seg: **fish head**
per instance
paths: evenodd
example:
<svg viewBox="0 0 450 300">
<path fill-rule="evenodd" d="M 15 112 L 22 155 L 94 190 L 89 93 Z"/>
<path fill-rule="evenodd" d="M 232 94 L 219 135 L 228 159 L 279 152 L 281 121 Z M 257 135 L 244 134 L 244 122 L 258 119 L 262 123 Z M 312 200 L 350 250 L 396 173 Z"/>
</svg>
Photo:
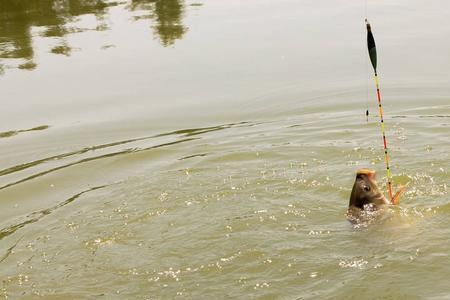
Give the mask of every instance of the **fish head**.
<svg viewBox="0 0 450 300">
<path fill-rule="evenodd" d="M 385 197 L 379 190 L 377 184 L 376 177 L 376 173 L 374 170 L 366 169 L 361 169 L 357 171 L 355 182 L 351 194 L 350 198 L 349 207 L 355 207 L 363 209 L 367 206 L 370 206 L 376 208 L 379 206 L 389 204 L 389 201 Z"/>
</svg>

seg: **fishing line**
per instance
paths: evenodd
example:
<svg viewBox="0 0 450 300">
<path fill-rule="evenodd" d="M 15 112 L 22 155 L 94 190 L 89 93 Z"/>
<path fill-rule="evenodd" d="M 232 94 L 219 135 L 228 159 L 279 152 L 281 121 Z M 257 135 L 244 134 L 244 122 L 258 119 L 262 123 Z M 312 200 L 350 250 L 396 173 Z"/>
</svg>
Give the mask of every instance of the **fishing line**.
<svg viewBox="0 0 450 300">
<path fill-rule="evenodd" d="M 369 1 L 365 0 L 364 2 L 365 6 L 365 17 L 367 20 L 368 15 L 367 17 L 367 2 Z"/>
</svg>

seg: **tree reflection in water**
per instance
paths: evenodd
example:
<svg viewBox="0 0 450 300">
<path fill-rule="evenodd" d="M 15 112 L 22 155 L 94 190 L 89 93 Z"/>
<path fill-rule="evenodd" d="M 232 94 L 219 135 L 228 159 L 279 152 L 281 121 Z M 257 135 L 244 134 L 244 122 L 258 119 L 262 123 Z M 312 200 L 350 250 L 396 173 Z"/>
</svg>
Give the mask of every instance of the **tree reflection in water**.
<svg viewBox="0 0 450 300">
<path fill-rule="evenodd" d="M 164 46 L 170 46 L 174 44 L 177 39 L 181 39 L 188 29 L 183 25 L 182 20 L 184 13 L 184 2 L 177 0 L 132 0 L 131 9 L 136 10 L 149 11 L 151 14 L 138 17 L 135 19 L 147 18 L 155 20 L 153 26 L 155 35 L 157 35 Z"/>
<path fill-rule="evenodd" d="M 49 49 L 51 53 L 70 56 L 72 49 L 66 38 L 68 34 L 80 32 L 87 30 L 95 30 L 99 31 L 109 29 L 106 21 L 109 7 L 122 5 L 137 14 L 143 13 L 142 17 L 138 15 L 134 19 L 151 19 L 154 35 L 157 36 L 163 46 L 171 46 L 186 33 L 187 29 L 182 22 L 186 6 L 182 0 L 132 0 L 127 4 L 110 0 L 0 0 L 0 76 L 6 68 L 16 67 L 31 70 L 37 67 L 33 45 L 33 37 L 37 34 L 43 37 L 56 38 L 58 44 Z M 88 29 L 78 27 L 74 25 L 80 16 L 93 14 L 97 21 L 96 27 Z"/>
<path fill-rule="evenodd" d="M 37 66 L 34 60 L 33 37 L 33 26 L 44 30 L 40 34 L 44 37 L 57 37 L 59 44 L 50 50 L 52 53 L 70 55 L 71 48 L 66 41 L 65 36 L 70 33 L 83 31 L 83 29 L 77 28 L 69 28 L 67 24 L 75 21 L 78 16 L 89 14 L 94 14 L 99 24 L 104 24 L 104 16 L 107 12 L 106 8 L 114 4 L 101 0 L 0 0 L 0 59 L 18 60 L 23 63 L 17 66 L 21 69 L 33 69 Z M 96 29 L 101 29 L 105 26 L 97 25 Z"/>
</svg>

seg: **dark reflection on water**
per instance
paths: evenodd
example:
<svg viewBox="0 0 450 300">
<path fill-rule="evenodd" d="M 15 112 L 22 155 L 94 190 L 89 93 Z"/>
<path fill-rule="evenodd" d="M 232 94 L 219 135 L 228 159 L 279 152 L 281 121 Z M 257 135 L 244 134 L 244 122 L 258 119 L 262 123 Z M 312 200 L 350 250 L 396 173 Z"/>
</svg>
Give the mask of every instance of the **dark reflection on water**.
<svg viewBox="0 0 450 300">
<path fill-rule="evenodd" d="M 4 132 L 0 132 L 0 138 L 5 138 L 14 136 L 20 133 L 35 131 L 39 131 L 48 129 L 50 127 L 47 125 L 44 125 L 40 126 L 28 129 L 16 130 L 8 131 Z"/>
<path fill-rule="evenodd" d="M 136 19 L 147 18 L 154 19 L 155 23 L 154 27 L 154 33 L 160 38 L 161 42 L 164 46 L 169 46 L 174 44 L 176 40 L 182 38 L 187 29 L 182 23 L 182 19 L 184 14 L 184 2 L 177 0 L 132 0 L 131 6 L 132 10 L 149 10 L 149 15 L 137 16 Z"/>
<path fill-rule="evenodd" d="M 59 45 L 55 46 L 51 51 L 53 53 L 69 55 L 71 48 L 63 37 L 69 33 L 84 31 L 79 28 L 69 28 L 67 24 L 74 21 L 76 17 L 86 14 L 95 14 L 100 24 L 102 22 L 108 6 L 114 5 L 114 3 L 98 0 L 2 0 L 0 3 L 0 58 L 7 59 L 22 59 L 26 61 L 18 66 L 20 69 L 33 69 L 37 66 L 33 60 L 35 55 L 32 43 L 33 36 L 32 31 L 32 27 L 44 27 L 45 29 L 41 35 L 45 37 L 59 37 Z M 98 25 L 96 29 L 101 29 L 105 26 Z"/>
<path fill-rule="evenodd" d="M 57 39 L 57 44 L 50 46 L 49 52 L 56 54 L 69 56 L 73 50 L 67 41 L 66 35 L 91 30 L 101 31 L 110 29 L 107 22 L 109 7 L 121 5 L 136 14 L 134 20 L 145 19 L 151 20 L 154 33 L 159 39 L 163 46 L 172 46 L 176 40 L 182 38 L 187 29 L 182 23 L 186 5 L 180 0 L 132 0 L 120 2 L 104 0 L 0 0 L 0 75 L 13 63 L 14 67 L 21 69 L 32 70 L 37 67 L 33 45 L 33 37 L 37 35 Z M 79 22 L 79 17 L 88 14 L 94 15 L 98 24 L 93 28 L 86 28 L 75 23 Z"/>
</svg>

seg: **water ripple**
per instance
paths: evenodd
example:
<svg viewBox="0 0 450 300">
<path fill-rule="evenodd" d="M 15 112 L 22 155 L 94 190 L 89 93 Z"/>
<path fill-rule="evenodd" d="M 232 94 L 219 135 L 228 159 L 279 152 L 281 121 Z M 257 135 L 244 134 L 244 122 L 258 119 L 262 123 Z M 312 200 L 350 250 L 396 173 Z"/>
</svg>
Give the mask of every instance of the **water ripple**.
<svg viewBox="0 0 450 300">
<path fill-rule="evenodd" d="M 81 192 L 58 204 L 49 208 L 34 212 L 30 214 L 25 217 L 27 220 L 21 222 L 7 227 L 0 230 L 0 240 L 14 233 L 18 230 L 29 224 L 35 223 L 37 222 L 54 211 L 71 203 L 77 199 L 84 194 L 106 187 L 106 185 L 102 186 L 97 186 Z"/>
</svg>

